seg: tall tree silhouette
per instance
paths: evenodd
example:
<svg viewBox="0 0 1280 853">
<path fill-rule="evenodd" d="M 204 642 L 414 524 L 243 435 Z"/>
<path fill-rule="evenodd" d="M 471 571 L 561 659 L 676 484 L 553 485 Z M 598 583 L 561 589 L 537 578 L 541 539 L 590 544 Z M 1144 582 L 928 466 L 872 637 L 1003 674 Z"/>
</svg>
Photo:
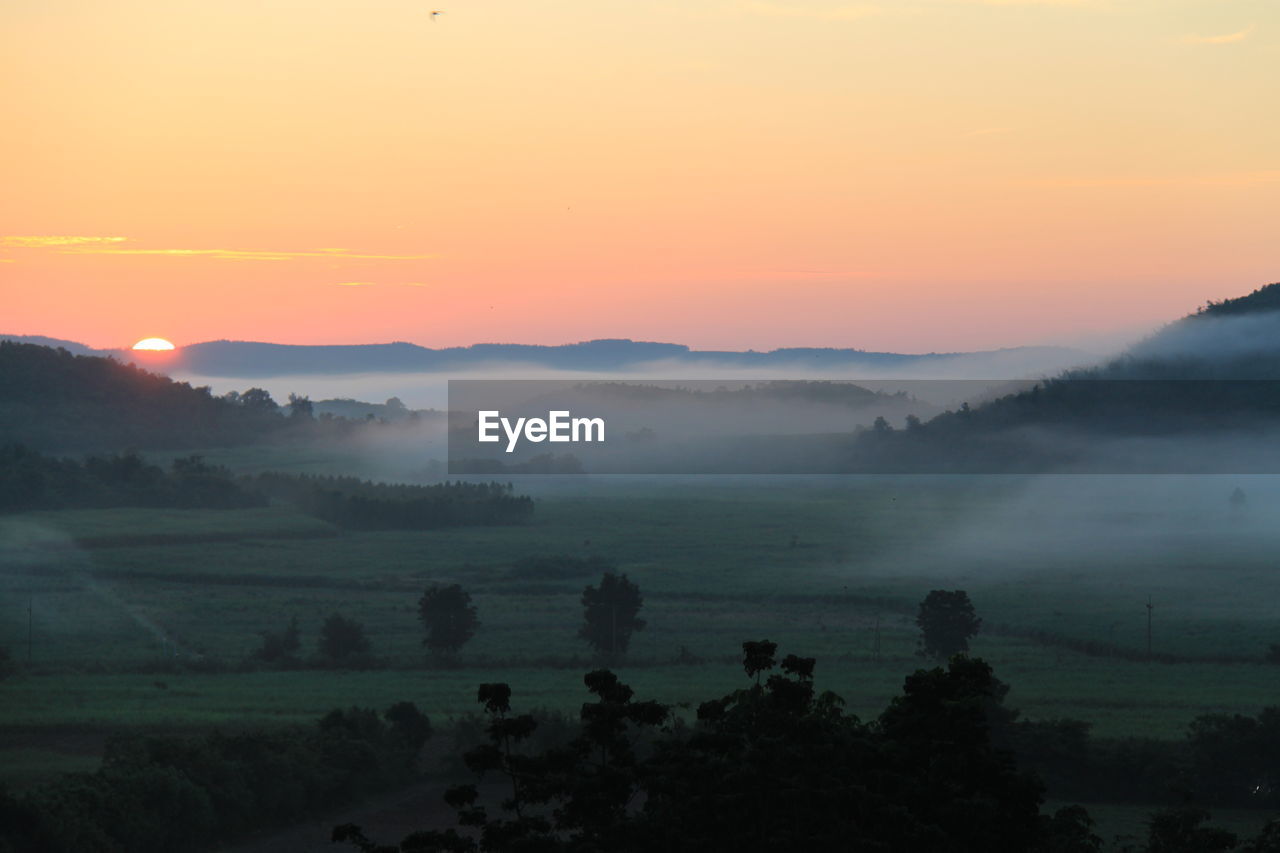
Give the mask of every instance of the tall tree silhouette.
<svg viewBox="0 0 1280 853">
<path fill-rule="evenodd" d="M 318 649 L 321 657 L 331 662 L 347 661 L 367 656 L 370 650 L 370 643 L 360 622 L 342 616 L 335 612 L 326 619 L 321 628 Z"/>
<path fill-rule="evenodd" d="M 956 654 L 967 652 L 969 639 L 978 633 L 982 620 L 976 616 L 976 612 L 966 592 L 962 590 L 932 590 L 920 604 L 916 622 L 922 632 L 920 643 L 920 654 L 939 660 L 945 660 Z"/>
<path fill-rule="evenodd" d="M 470 596 L 458 583 L 447 586 L 435 585 L 428 588 L 419 601 L 419 617 L 426 631 L 423 644 L 434 653 L 454 655 L 472 638 L 479 624 L 476 607 L 472 605 Z"/>
<path fill-rule="evenodd" d="M 644 603 L 638 586 L 629 580 L 625 574 L 617 575 L 607 572 L 602 577 L 599 587 L 586 586 L 581 599 L 584 610 L 584 624 L 579 630 L 579 636 L 587 641 L 597 650 L 611 659 L 627 651 L 632 633 L 644 629 L 646 622 L 638 618 L 638 614 Z"/>
</svg>

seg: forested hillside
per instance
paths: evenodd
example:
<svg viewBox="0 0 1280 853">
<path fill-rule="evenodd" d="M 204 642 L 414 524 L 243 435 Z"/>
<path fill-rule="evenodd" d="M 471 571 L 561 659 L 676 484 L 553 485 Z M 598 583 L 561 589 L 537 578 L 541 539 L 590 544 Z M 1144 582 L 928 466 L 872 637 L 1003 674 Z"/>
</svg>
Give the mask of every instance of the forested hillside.
<svg viewBox="0 0 1280 853">
<path fill-rule="evenodd" d="M 907 430 L 895 430 L 886 423 L 860 436 L 851 466 L 858 470 L 1027 471 L 1095 464 L 1088 459 L 1098 449 L 1100 440 L 1161 437 L 1180 440 L 1231 437 L 1233 445 L 1218 450 L 1235 459 L 1228 467 L 1248 461 L 1248 470 L 1259 473 L 1272 470 L 1250 444 L 1280 424 L 1280 286 L 1277 282 L 1243 297 L 1213 303 L 1159 331 L 1117 358 L 1095 368 L 1070 371 L 1021 392 L 986 402 L 967 404 L 924 423 L 909 419 Z M 1180 462 L 1204 461 L 1205 445 L 1197 451 L 1181 450 Z"/>
<path fill-rule="evenodd" d="M 205 387 L 196 388 L 108 358 L 80 355 L 39 345 L 0 341 L 0 433 L 6 441 L 44 450 L 118 450 L 126 448 L 179 449 L 248 443 L 288 423 L 268 395 L 242 395 L 238 401 L 216 397 Z"/>
</svg>

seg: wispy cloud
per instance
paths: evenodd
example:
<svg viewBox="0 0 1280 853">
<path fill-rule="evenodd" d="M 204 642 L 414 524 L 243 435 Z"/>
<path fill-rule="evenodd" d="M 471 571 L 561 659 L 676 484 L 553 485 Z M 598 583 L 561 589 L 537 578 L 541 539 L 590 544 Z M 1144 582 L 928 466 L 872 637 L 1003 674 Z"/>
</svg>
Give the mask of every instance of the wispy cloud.
<svg viewBox="0 0 1280 853">
<path fill-rule="evenodd" d="M 381 286 L 400 287 L 424 287 L 429 286 L 423 282 L 406 282 L 384 283 L 365 281 L 353 281 L 351 282 L 337 282 L 335 286 L 344 287 L 352 287 L 357 288 Z"/>
<path fill-rule="evenodd" d="M 976 129 L 962 134 L 960 138 L 967 138 L 1005 134 L 1014 132 L 1014 128 L 1004 127 L 992 127 L 988 128 Z"/>
<path fill-rule="evenodd" d="M 300 259 L 361 260 L 419 260 L 437 257 L 431 254 L 391 254 L 359 252 L 343 248 L 322 248 L 306 250 L 278 250 L 203 248 L 137 248 L 121 245 L 132 242 L 130 238 L 114 236 L 108 237 L 93 236 L 37 235 L 33 236 L 0 236 L 0 248 L 49 249 L 60 254 L 187 257 L 204 257 L 223 260 L 260 261 L 284 261 Z"/>
<path fill-rule="evenodd" d="M 159 249 L 105 248 L 82 247 L 68 250 L 64 254 L 142 255 L 180 257 L 207 257 L 223 260 L 262 261 L 283 261 L 310 258 L 369 260 L 418 260 L 436 257 L 430 254 L 384 254 L 352 252 L 344 250 L 279 251 L 269 250 L 207 249 L 191 249 L 181 248 Z"/>
<path fill-rule="evenodd" d="M 775 0 L 741 0 L 732 4 L 730 8 L 734 13 L 763 17 L 816 20 L 821 21 L 854 21 L 884 14 L 884 9 L 880 6 L 872 4 L 836 4 L 779 2 Z"/>
<path fill-rule="evenodd" d="M 1246 186 L 1280 182 L 1280 170 L 1164 176 L 1078 177 L 1050 178 L 1025 182 L 1025 185 L 1043 188 L 1105 188 L 1187 186 Z"/>
<path fill-rule="evenodd" d="M 989 6 L 1093 6 L 1100 5 L 1100 0 L 960 0 L 960 2 Z"/>
<path fill-rule="evenodd" d="M 60 235 L 32 235 L 28 236 L 0 236 L 0 246 L 18 248 L 39 248 L 81 246 L 101 246 L 126 242 L 128 238 L 115 236 L 82 236 Z"/>
<path fill-rule="evenodd" d="M 1255 29 L 1254 24 L 1233 33 L 1209 36 L 1189 35 L 1182 38 L 1180 43 L 1187 44 L 1212 45 L 1219 45 L 1237 43 L 1243 41 L 1249 37 Z"/>
</svg>

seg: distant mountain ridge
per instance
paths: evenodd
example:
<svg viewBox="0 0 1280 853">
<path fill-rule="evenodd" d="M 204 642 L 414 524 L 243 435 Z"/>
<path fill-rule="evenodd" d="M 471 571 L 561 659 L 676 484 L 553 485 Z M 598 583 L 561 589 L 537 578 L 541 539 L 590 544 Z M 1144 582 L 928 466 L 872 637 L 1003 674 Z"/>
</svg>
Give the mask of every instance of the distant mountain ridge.
<svg viewBox="0 0 1280 853">
<path fill-rule="evenodd" d="M 221 341 L 191 345 L 182 349 L 183 370 L 200 375 L 260 376 L 309 373 L 434 372 L 465 369 L 488 364 L 517 364 L 554 369 L 590 371 L 613 370 L 660 362 L 691 366 L 830 368 L 861 365 L 897 366 L 976 355 L 994 354 L 1056 356 L 1067 359 L 1085 354 L 1065 348 L 1029 347 L 978 353 L 947 353 L 905 354 L 829 348 L 785 348 L 766 352 L 695 350 L 680 344 L 613 339 L 602 339 L 563 345 L 487 344 L 437 349 L 406 343 L 334 346 L 298 345 Z"/>
<path fill-rule="evenodd" d="M 101 355 L 106 351 L 99 351 L 78 342 L 42 336 L 0 335 L 0 341 L 7 341 L 15 343 L 22 343 L 64 349 L 75 355 Z"/>
<path fill-rule="evenodd" d="M 1012 364 L 1024 359 L 1064 363 L 1089 361 L 1089 354 L 1066 347 L 1033 346 L 971 352 L 909 354 L 842 348 L 795 347 L 763 351 L 694 350 L 682 344 L 614 339 L 601 339 L 561 345 L 540 345 L 488 343 L 435 349 L 405 342 L 345 345 L 301 345 L 222 340 L 183 346 L 164 366 L 147 360 L 147 369 L 179 370 L 191 375 L 257 377 L 302 374 L 348 374 L 390 372 L 437 372 L 500 364 L 517 364 L 561 370 L 600 371 L 659 363 L 698 367 L 822 369 L 865 367 L 893 368 L 977 357 L 1000 358 Z M 125 361 L 136 360 L 130 350 L 95 350 L 78 343 L 54 339 L 0 335 L 1 339 L 65 348 L 76 354 L 111 355 Z"/>
</svg>

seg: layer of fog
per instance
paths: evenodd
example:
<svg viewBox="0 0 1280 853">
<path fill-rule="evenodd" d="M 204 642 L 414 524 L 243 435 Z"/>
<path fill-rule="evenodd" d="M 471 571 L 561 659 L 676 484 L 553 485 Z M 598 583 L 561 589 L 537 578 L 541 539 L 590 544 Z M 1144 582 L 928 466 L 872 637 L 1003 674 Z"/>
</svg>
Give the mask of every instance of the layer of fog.
<svg viewBox="0 0 1280 853">
<path fill-rule="evenodd" d="M 1280 592 L 1280 576 L 1274 564 L 1280 553 L 1280 475 L 1048 475 L 1030 477 L 893 477 L 877 480 L 885 495 L 884 509 L 873 519 L 876 525 L 902 525 L 920 521 L 908 496 L 919 487 L 935 493 L 949 488 L 958 492 L 952 511 L 928 514 L 929 522 L 898 538 L 894 546 L 842 563 L 833 572 L 847 583 L 872 581 L 877 577 L 921 576 L 947 588 L 1051 580 L 1058 586 L 1039 588 L 1037 596 L 1051 595 L 1051 588 L 1068 592 L 1078 582 L 1080 593 L 1127 597 L 1116 608 L 1131 613 L 1136 628 L 1148 593 L 1165 612 L 1175 604 L 1192 619 L 1216 606 L 1210 599 L 1230 598 L 1233 616 L 1274 623 L 1274 595 Z M 902 515 L 894 514 L 895 498 L 902 499 Z M 1037 608 L 1055 607 L 1051 601 L 1040 600 Z"/>
<path fill-rule="evenodd" d="M 1130 348 L 1128 355 L 1136 359 L 1181 361 L 1190 358 L 1211 363 L 1245 359 L 1276 359 L 1280 345 L 1280 311 L 1237 315 L 1201 315 L 1184 319 L 1168 326 Z"/>
<path fill-rule="evenodd" d="M 1275 601 L 1280 592 L 1280 475 L 1185 476 L 1111 476 L 1051 475 L 1031 477 L 884 478 L 885 507 L 870 524 L 906 527 L 886 548 L 841 560 L 827 572 L 832 584 L 874 586 L 879 578 L 918 578 L 921 598 L 931 588 L 968 589 L 988 632 L 1004 624 L 1121 646 L 1140 656 L 1146 648 L 1147 603 L 1154 604 L 1155 651 L 1205 657 L 1223 654 L 1262 662 L 1268 643 L 1277 640 Z M 909 493 L 921 485 L 935 495 L 945 480 L 962 493 L 948 511 L 922 514 L 909 508 Z M 908 508 L 896 515 L 891 496 L 896 493 Z M 859 542 L 854 540 L 847 549 L 856 555 Z"/>
<path fill-rule="evenodd" d="M 906 380 L 972 380 L 997 384 L 1009 380 L 1039 379 L 1055 375 L 1066 369 L 1086 366 L 1096 359 L 1076 353 L 1053 349 L 1002 350 L 986 354 L 930 357 L 898 366 L 872 365 L 819 369 L 801 364 L 764 368 L 675 360 L 649 362 L 614 371 L 555 369 L 520 363 L 493 363 L 464 370 L 435 373 L 296 374 L 265 377 L 211 376 L 174 371 L 172 377 L 196 386 L 209 386 L 216 395 L 261 386 L 282 402 L 292 393 L 312 399 L 351 399 L 380 403 L 394 396 L 414 409 L 444 409 L 447 405 L 447 381 L 453 379 L 526 380 L 705 380 L 740 381 L 797 380 L 815 381 Z M 959 401 L 933 400 L 942 407 Z"/>
</svg>

